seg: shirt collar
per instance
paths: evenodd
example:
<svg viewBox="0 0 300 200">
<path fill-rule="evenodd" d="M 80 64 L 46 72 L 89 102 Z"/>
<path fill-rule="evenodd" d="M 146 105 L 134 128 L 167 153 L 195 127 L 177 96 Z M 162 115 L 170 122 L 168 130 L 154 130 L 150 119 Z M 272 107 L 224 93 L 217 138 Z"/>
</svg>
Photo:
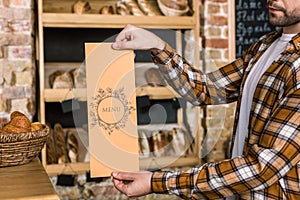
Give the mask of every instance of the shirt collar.
<svg viewBox="0 0 300 200">
<path fill-rule="evenodd" d="M 296 35 L 292 37 L 291 41 L 289 42 L 290 44 L 290 48 L 292 48 L 288 51 L 299 51 L 300 49 L 300 32 L 296 34 Z M 267 38 L 266 40 L 266 44 L 270 44 L 276 40 L 276 39 L 282 35 L 283 31 L 284 30 L 280 29 L 276 31 L 272 33 L 271 32 L 272 36 Z"/>
<path fill-rule="evenodd" d="M 297 34 L 293 37 L 291 41 L 293 44 L 296 50 L 299 51 L 300 47 L 300 33 Z"/>
</svg>

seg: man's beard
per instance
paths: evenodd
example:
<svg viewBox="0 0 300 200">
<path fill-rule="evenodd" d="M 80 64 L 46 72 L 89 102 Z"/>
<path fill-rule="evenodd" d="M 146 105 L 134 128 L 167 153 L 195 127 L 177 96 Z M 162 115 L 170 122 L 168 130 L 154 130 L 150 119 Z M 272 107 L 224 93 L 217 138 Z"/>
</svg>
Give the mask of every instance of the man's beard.
<svg viewBox="0 0 300 200">
<path fill-rule="evenodd" d="M 293 15 L 293 12 L 292 12 L 289 14 L 285 12 L 284 11 L 284 16 L 280 17 L 276 17 L 272 15 L 274 14 L 269 14 L 269 20 L 272 25 L 281 27 L 285 27 L 290 26 L 296 24 L 300 22 L 300 16 Z"/>
<path fill-rule="evenodd" d="M 286 9 L 276 5 L 277 4 L 272 1 L 270 1 L 269 0 L 268 5 L 274 7 L 275 9 L 280 11 L 283 12 L 284 15 L 280 17 L 276 17 L 276 15 L 271 13 L 269 13 L 269 20 L 272 25 L 277 26 L 283 27 L 290 26 L 296 24 L 300 22 L 300 16 L 295 9 L 292 11 L 288 13 Z"/>
</svg>

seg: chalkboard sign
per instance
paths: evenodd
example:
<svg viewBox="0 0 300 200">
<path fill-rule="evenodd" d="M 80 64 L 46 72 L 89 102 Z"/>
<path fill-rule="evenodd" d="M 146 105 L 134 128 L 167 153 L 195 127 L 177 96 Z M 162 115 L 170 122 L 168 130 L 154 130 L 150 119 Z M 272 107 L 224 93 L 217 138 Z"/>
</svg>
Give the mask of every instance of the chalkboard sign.
<svg viewBox="0 0 300 200">
<path fill-rule="evenodd" d="M 275 30 L 275 27 L 269 24 L 269 19 L 268 12 L 265 0 L 260 1 L 256 0 L 235 0 L 235 21 L 236 29 L 235 33 L 236 37 L 236 57 L 240 57 L 250 46 L 254 42 L 263 35 L 271 31 Z"/>
</svg>

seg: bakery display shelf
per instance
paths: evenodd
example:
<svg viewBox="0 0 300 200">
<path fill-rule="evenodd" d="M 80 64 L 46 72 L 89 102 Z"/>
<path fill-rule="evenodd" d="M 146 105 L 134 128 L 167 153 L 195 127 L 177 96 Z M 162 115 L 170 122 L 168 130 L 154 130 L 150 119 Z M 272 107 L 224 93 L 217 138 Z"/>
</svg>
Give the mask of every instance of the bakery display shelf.
<svg viewBox="0 0 300 200">
<path fill-rule="evenodd" d="M 154 87 L 148 86 L 144 86 L 136 89 L 136 96 L 149 96 L 149 99 L 154 99 L 152 100 L 159 99 L 170 99 L 178 97 L 181 97 L 169 86 Z"/>
<path fill-rule="evenodd" d="M 57 89 L 45 88 L 44 91 L 44 98 L 45 102 L 61 102 L 61 101 L 70 99 L 75 98 L 79 100 L 80 101 L 86 101 L 86 89 L 84 88 L 64 89 Z M 136 89 L 136 92 L 137 96 L 149 96 L 150 99 L 170 99 L 175 98 L 180 96 L 178 94 L 174 92 L 174 90 L 169 87 L 157 87 L 143 86 L 145 87 L 140 87 Z"/>
<path fill-rule="evenodd" d="M 45 110 L 47 105 L 46 102 L 59 102 L 73 98 L 86 101 L 86 88 L 58 89 L 51 89 L 49 82 L 49 76 L 56 70 L 64 70 L 69 71 L 75 68 L 81 67 L 82 63 L 69 62 L 65 63 L 55 62 L 45 62 L 45 50 L 51 49 L 44 44 L 50 36 L 43 32 L 52 28 L 66 29 L 73 28 L 83 29 L 96 28 L 103 29 L 122 28 L 128 24 L 133 24 L 142 27 L 152 29 L 176 29 L 176 35 L 174 47 L 179 54 L 183 54 L 183 45 L 182 30 L 193 30 L 194 48 L 194 66 L 200 66 L 199 60 L 199 34 L 200 30 L 199 15 L 199 0 L 192 0 L 191 3 L 193 12 L 193 16 L 165 16 L 161 15 L 153 16 L 138 16 L 128 15 L 124 16 L 115 14 L 113 15 L 104 15 L 98 14 L 100 8 L 106 5 L 116 5 L 117 0 L 88 0 L 92 8 L 92 12 L 88 14 L 76 14 L 72 13 L 72 6 L 77 1 L 71 0 L 62 0 L 58 1 L 50 0 L 37 0 L 38 10 L 37 59 L 39 65 L 39 77 L 40 81 L 39 90 L 40 94 L 39 111 L 39 120 L 43 123 L 47 122 Z M 190 154 L 182 156 L 147 157 L 140 157 L 140 169 L 155 169 L 163 167 L 189 166 L 193 166 L 200 163 L 200 154 L 198 137 L 199 131 L 198 129 L 195 134 L 195 150 L 196 154 Z M 56 175 L 61 173 L 78 174 L 86 173 L 90 168 L 88 162 L 83 162 L 59 164 L 47 164 L 46 152 L 44 147 L 41 155 L 42 162 L 49 176 Z M 154 87 L 144 85 L 147 84 L 139 79 L 137 82 L 136 96 L 149 96 L 150 99 L 160 100 L 161 99 L 170 99 L 180 97 L 173 89 L 168 86 Z M 182 109 L 178 109 L 178 119 L 177 124 L 181 126 L 183 117 Z M 157 0 L 149 0 L 150 3 L 155 3 Z M 139 125 L 138 128 L 150 128 Z M 146 63 L 148 68 L 153 67 Z M 56 59 L 51 60 L 56 62 Z"/>
<path fill-rule="evenodd" d="M 140 169 L 143 170 L 155 169 L 169 167 L 175 167 L 194 166 L 200 163 L 200 159 L 196 157 L 198 156 L 191 155 L 189 156 L 174 156 L 158 157 L 144 158 L 140 158 Z M 80 163 L 74 163 L 60 164 L 56 164 L 46 165 L 45 168 L 46 171 L 49 176 L 55 176 L 62 173 L 67 174 L 84 174 L 88 171 L 90 170 L 90 166 L 88 162 L 84 162 Z"/>
<path fill-rule="evenodd" d="M 44 102 L 59 102 L 65 100 L 71 99 L 72 98 L 76 98 L 81 101 L 86 101 L 86 88 L 59 89 L 50 88 L 49 83 L 49 76 L 53 73 L 58 70 L 70 71 L 75 68 L 79 68 L 84 66 L 84 64 L 79 62 L 46 62 L 45 65 L 45 75 Z M 136 96 L 149 96 L 149 98 L 154 100 L 159 99 L 170 99 L 180 97 L 170 86 L 158 86 L 154 87 L 150 86 L 138 86 L 136 89 Z M 135 63 L 137 67 L 143 67 L 143 64 L 139 63 Z M 153 65 L 146 63 L 146 65 L 151 67 Z"/>
<path fill-rule="evenodd" d="M 61 70 L 66 71 L 70 71 L 77 68 L 81 68 L 84 69 L 84 62 L 80 63 L 82 62 L 44 62 L 45 74 L 46 79 L 45 77 L 46 84 L 45 82 L 45 87 L 50 87 L 48 86 L 49 76 L 56 71 Z"/>
<path fill-rule="evenodd" d="M 175 167 L 194 166 L 200 163 L 200 159 L 199 158 L 195 153 L 191 152 L 189 152 L 189 153 L 181 155 L 173 155 L 158 157 L 155 156 L 143 157 L 140 158 L 140 169 L 146 170 L 153 169 L 161 169 L 167 167 Z M 138 125 L 138 129 L 139 131 L 143 131 L 146 135 L 149 139 L 152 135 L 154 131 L 155 133 L 158 129 L 160 130 L 169 131 L 173 129 L 179 129 L 184 128 L 183 122 L 181 121 L 182 117 L 181 109 L 179 109 L 178 112 L 178 119 L 177 123 L 154 124 L 140 125 Z M 196 144 L 190 144 L 193 146 Z M 185 147 L 188 148 L 189 145 Z"/>
<path fill-rule="evenodd" d="M 72 13 L 72 9 L 75 2 L 76 1 L 70 0 L 53 1 L 49 0 L 39 0 L 40 5 L 42 8 L 41 12 L 42 18 L 42 23 L 44 27 L 58 27 L 91 28 L 121 28 L 128 24 L 133 24 L 141 26 L 148 28 L 160 28 L 164 29 L 168 28 L 173 29 L 193 29 L 197 21 L 198 16 L 196 16 L 197 12 L 194 12 L 194 16 L 165 16 L 161 13 L 156 1 L 157 0 L 153 0 L 147 1 L 148 6 L 153 8 L 162 15 L 148 16 L 144 15 L 140 16 L 128 15 L 113 14 L 107 15 L 103 14 L 99 14 L 99 10 L 104 6 L 113 6 L 116 13 L 116 5 L 119 0 L 104 0 L 100 1 L 96 0 L 88 0 L 91 9 L 87 13 L 79 14 Z M 193 6 L 191 9 L 195 11 L 197 6 L 193 1 Z"/>
<path fill-rule="evenodd" d="M 44 166 L 48 176 L 55 176 L 59 174 L 85 174 L 90 168 L 89 162 L 80 162 L 76 163 L 72 163 L 58 164 L 54 164 L 46 165 Z"/>
<path fill-rule="evenodd" d="M 175 29 L 192 29 L 195 25 L 195 18 L 192 16 L 132 16 L 110 15 L 89 14 L 85 14 L 79 15 L 71 13 L 42 13 L 43 22 L 43 26 L 45 27 L 84 28 L 122 28 L 128 24 L 133 24 L 147 28 Z"/>
<path fill-rule="evenodd" d="M 86 101 L 86 90 L 85 88 L 67 89 L 54 89 L 46 88 L 48 89 L 44 89 L 44 98 L 45 102 L 59 102 L 70 99 L 75 98 L 80 101 Z"/>
<path fill-rule="evenodd" d="M 85 63 L 77 62 L 45 62 L 45 68 L 67 68 L 82 67 L 84 64 Z"/>
<path fill-rule="evenodd" d="M 64 128 L 65 135 L 67 133 L 65 132 L 73 133 L 77 140 L 76 144 L 78 145 L 75 147 L 77 150 L 77 161 L 75 162 L 61 163 L 53 163 L 44 165 L 46 171 L 49 176 L 55 176 L 59 174 L 82 174 L 86 173 L 89 169 L 89 162 L 87 161 L 88 151 L 88 137 L 86 127 L 82 126 L 83 127 L 73 127 Z M 43 148 L 42 153 L 46 157 L 47 153 L 45 148 Z M 67 142 L 68 138 L 65 138 L 66 142 Z"/>
</svg>

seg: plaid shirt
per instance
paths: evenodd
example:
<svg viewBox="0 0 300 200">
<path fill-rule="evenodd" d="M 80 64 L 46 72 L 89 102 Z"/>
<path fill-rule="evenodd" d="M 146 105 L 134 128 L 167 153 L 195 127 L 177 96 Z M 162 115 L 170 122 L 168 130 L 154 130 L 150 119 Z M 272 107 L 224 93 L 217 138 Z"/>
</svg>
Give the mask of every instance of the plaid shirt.
<svg viewBox="0 0 300 200">
<path fill-rule="evenodd" d="M 236 194 L 242 199 L 300 199 L 300 78 L 300 32 L 289 42 L 286 48 L 262 76 L 255 90 L 249 121 L 248 134 L 245 139 L 244 155 L 214 163 L 209 163 L 180 172 L 155 172 L 152 177 L 152 191 L 156 193 L 164 193 L 175 194 L 185 199 L 199 199 L 203 198 L 210 199 L 222 198 Z M 234 131 L 235 132 L 243 88 L 246 79 L 253 66 L 271 44 L 282 34 L 282 30 L 268 34 L 252 45 L 242 57 L 212 73 L 204 74 L 200 71 L 193 68 L 168 45 L 161 51 L 152 51 L 153 60 L 159 67 L 161 72 L 176 91 L 191 102 L 198 105 L 227 103 L 237 101 Z M 235 133 L 232 139 L 234 141 Z"/>
</svg>

